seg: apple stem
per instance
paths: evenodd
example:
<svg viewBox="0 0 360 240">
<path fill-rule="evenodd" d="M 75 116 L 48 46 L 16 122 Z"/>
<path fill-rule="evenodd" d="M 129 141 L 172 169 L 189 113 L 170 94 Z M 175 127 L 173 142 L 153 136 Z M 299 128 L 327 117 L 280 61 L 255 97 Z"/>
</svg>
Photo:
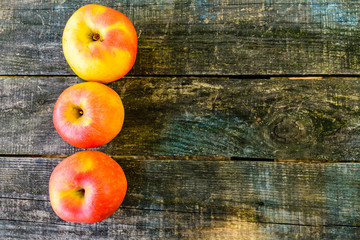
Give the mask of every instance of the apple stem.
<svg viewBox="0 0 360 240">
<path fill-rule="evenodd" d="M 98 33 L 94 33 L 92 37 L 93 41 L 98 41 L 100 38 L 100 34 Z"/>
<path fill-rule="evenodd" d="M 85 194 L 85 189 L 82 188 L 76 191 L 82 196 L 86 195 Z"/>
</svg>

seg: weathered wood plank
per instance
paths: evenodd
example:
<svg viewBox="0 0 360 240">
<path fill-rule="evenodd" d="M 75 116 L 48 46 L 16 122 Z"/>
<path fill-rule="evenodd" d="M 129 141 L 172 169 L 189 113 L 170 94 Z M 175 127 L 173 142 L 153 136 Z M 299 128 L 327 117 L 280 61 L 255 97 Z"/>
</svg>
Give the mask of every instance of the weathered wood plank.
<svg viewBox="0 0 360 240">
<path fill-rule="evenodd" d="M 47 239 L 56 240 L 95 239 L 93 240 L 122 239 L 132 239 L 136 240 L 147 239 L 200 239 L 205 240 L 209 239 L 218 240 L 224 239 L 231 240 L 271 240 L 294 239 L 357 239 L 360 234 L 358 228 L 333 226 L 329 227 L 315 226 L 306 226 L 279 224 L 271 224 L 247 222 L 243 222 L 235 220 L 214 220 L 210 223 L 195 214 L 181 213 L 175 213 L 163 211 L 129 210 L 127 209 L 121 209 L 122 217 L 114 221 L 107 221 L 102 223 L 89 225 L 80 224 L 66 225 L 33 221 L 29 222 L 23 221 L 0 220 L 0 239 L 35 239 L 42 240 Z M 164 223 L 164 219 L 169 226 L 165 230 L 161 228 Z M 198 225 L 201 229 L 193 231 L 193 227 Z M 130 218 L 137 218 L 133 222 L 129 223 Z"/>
<path fill-rule="evenodd" d="M 359 163 L 330 164 L 226 161 L 215 161 L 210 158 L 201 160 L 163 159 L 165 160 L 115 158 L 123 168 L 128 180 L 129 186 L 127 194 L 121 208 L 112 216 L 101 223 L 93 224 L 83 224 L 67 223 L 57 218 L 51 209 L 48 199 L 48 180 L 52 171 L 62 159 L 56 158 L 29 158 L 1 157 L 0 162 L 0 214 L 1 218 L 0 231 L 1 236 L 20 237 L 63 239 L 85 238 L 92 239 L 120 238 L 125 239 L 146 239 L 150 238 L 163 239 L 181 238 L 190 239 L 337 239 L 358 239 L 360 234 L 359 223 L 360 205 L 358 199 L 360 192 Z"/>
<path fill-rule="evenodd" d="M 25 1 L 0 1 L 0 56 L 2 60 L 0 67 L 0 75 L 66 75 L 73 74 L 63 56 L 61 45 L 62 31 L 67 20 L 76 9 L 87 3 L 99 3 L 122 11 L 133 21 L 139 36 L 139 50 L 137 62 L 130 74 L 135 75 L 204 75 L 226 75 L 329 74 L 360 74 L 359 40 L 360 36 L 359 19 L 360 5 L 355 1 L 298 0 L 278 1 L 253 0 L 227 1 L 177 1 L 108 1 L 43 1 L 35 0 Z"/>
<path fill-rule="evenodd" d="M 360 88 L 359 79 L 332 78 L 328 79 L 239 79 L 217 78 L 163 78 L 127 77 L 110 85 L 122 97 L 126 112 L 123 130 L 112 142 L 98 149 L 112 155 L 189 156 L 198 155 L 277 159 L 299 159 L 353 161 L 359 160 L 360 152 L 359 96 Z M 76 78 L 66 77 L 43 78 L 39 77 L 2 77 L 0 81 L 1 104 L 0 109 L 0 154 L 71 154 L 78 151 L 62 140 L 57 133 L 52 122 L 52 111 L 57 98 L 65 88 L 80 81 Z"/>
</svg>

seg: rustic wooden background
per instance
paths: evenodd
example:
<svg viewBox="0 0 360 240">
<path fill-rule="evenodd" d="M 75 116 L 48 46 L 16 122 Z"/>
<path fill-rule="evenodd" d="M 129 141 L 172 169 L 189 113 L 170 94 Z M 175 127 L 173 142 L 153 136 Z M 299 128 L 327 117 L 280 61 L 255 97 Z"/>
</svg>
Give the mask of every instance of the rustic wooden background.
<svg viewBox="0 0 360 240">
<path fill-rule="evenodd" d="M 90 1 L 71 0 L 0 0 L 0 239 L 360 239 L 360 112 L 359 108 L 360 86 L 360 2 L 353 0 L 239 0 L 235 1 L 175 0 L 91 1 L 117 9 L 129 17 L 137 29 L 139 44 L 137 62 L 127 77 L 108 85 L 121 95 L 125 107 L 126 117 L 123 130 L 111 143 L 97 149 L 110 155 L 123 167 L 129 183 L 128 192 L 122 205 L 114 215 L 102 222 L 94 224 L 67 223 L 58 218 L 51 209 L 48 196 L 48 182 L 51 172 L 62 159 L 81 150 L 70 146 L 60 138 L 52 124 L 52 112 L 56 99 L 65 88 L 81 81 L 70 69 L 63 56 L 61 43 L 62 31 L 67 20 L 75 10 Z"/>
</svg>

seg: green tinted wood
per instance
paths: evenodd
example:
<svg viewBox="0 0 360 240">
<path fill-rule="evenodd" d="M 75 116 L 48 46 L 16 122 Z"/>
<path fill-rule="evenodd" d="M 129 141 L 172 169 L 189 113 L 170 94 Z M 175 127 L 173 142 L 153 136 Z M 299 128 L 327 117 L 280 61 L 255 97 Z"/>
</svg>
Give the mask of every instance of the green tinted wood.
<svg viewBox="0 0 360 240">
<path fill-rule="evenodd" d="M 358 79 L 331 78 L 327 79 L 263 79 L 193 78 L 168 78 L 129 77 L 108 85 L 121 95 L 125 109 L 125 120 L 123 129 L 114 140 L 99 149 L 113 155 L 204 156 L 249 157 L 249 158 L 354 161 L 359 160 L 359 110 L 358 106 L 360 87 Z M 0 116 L 1 133 L 0 138 L 0 154 L 70 154 L 79 150 L 62 141 L 52 124 L 52 111 L 57 98 L 65 88 L 81 81 L 74 78 L 58 77 L 53 78 L 31 77 L 0 78 L 1 111 Z"/>
<path fill-rule="evenodd" d="M 78 8 L 87 3 L 99 3 L 120 10 L 129 17 L 137 29 L 139 41 L 138 56 L 132 75 L 217 75 L 318 74 L 359 74 L 359 47 L 358 40 L 360 36 L 358 27 L 360 6 L 356 1 L 295 0 L 281 1 L 250 0 L 232 1 L 124 1 L 55 1 L 47 2 L 33 0 L 31 1 L 1 1 L 0 6 L 0 54 L 2 61 L 0 68 L 0 75 L 74 75 L 63 57 L 61 42 L 62 32 L 67 20 Z"/>
<path fill-rule="evenodd" d="M 157 238 L 168 239 L 175 238 L 208 239 L 335 239 L 339 237 L 346 239 L 357 239 L 359 235 L 359 177 L 360 165 L 355 163 L 333 164 L 222 161 L 206 158 L 200 160 L 115 158 L 125 171 L 128 181 L 128 191 L 122 206 L 109 218 L 97 224 L 82 224 L 68 223 L 61 220 L 53 213 L 48 198 L 48 182 L 51 172 L 62 158 L 21 158 L 15 157 L 7 158 L 1 157 L 0 162 L 0 209 L 1 219 L 0 230 L 1 236 L 29 238 L 47 238 L 58 239 L 69 238 L 104 239 L 108 238 L 125 239 L 133 238 L 140 239 Z"/>
</svg>

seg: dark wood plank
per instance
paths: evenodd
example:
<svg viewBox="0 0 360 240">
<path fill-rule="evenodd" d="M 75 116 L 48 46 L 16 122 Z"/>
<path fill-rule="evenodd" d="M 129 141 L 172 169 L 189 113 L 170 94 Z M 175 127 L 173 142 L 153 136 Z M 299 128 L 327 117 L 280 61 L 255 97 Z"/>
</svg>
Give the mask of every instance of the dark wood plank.
<svg viewBox="0 0 360 240">
<path fill-rule="evenodd" d="M 109 86 L 119 93 L 124 103 L 126 114 L 123 130 L 112 142 L 98 149 L 112 155 L 189 156 L 197 155 L 276 159 L 296 159 L 354 161 L 358 160 L 360 151 L 359 96 L 360 88 L 359 79 L 330 78 L 318 79 L 239 79 L 217 78 L 174 78 L 164 77 L 160 78 L 128 77 Z M 57 98 L 65 88 L 81 81 L 75 78 L 59 77 L 50 78 L 36 77 L 2 77 L 0 81 L 1 110 L 0 115 L 0 154 L 71 154 L 79 150 L 62 141 L 52 124 L 52 111 Z"/>
<path fill-rule="evenodd" d="M 359 49 L 360 32 L 358 26 L 360 5 L 355 1 L 294 0 L 282 1 L 249 0 L 231 1 L 138 1 L 52 1 L 2 1 L 0 12 L 0 54 L 2 61 L 0 68 L 0 75 L 66 75 L 73 74 L 63 56 L 61 45 L 62 32 L 67 20 L 75 10 L 87 3 L 100 3 L 124 12 L 133 22 L 139 35 L 139 50 L 137 62 L 130 75 L 194 75 L 201 74 L 222 75 L 335 74 L 360 74 Z"/>
<path fill-rule="evenodd" d="M 52 211 L 48 199 L 48 180 L 53 169 L 63 159 L 57 158 L 33 158 L 1 157 L 0 162 L 0 232 L 1 236 L 39 239 L 43 238 L 60 239 L 72 239 L 76 238 L 97 239 L 116 238 L 129 239 L 171 239 L 175 238 L 196 239 L 337 239 L 359 239 L 359 217 L 360 205 L 358 199 L 360 194 L 359 163 L 328 164 L 230 161 L 220 161 L 207 158 L 200 160 L 115 158 L 123 168 L 129 183 L 128 192 L 120 209 L 112 216 L 101 223 L 93 224 L 85 224 L 67 223 L 59 219 Z"/>
<path fill-rule="evenodd" d="M 333 226 L 329 227 L 315 226 L 306 226 L 279 224 L 269 224 L 248 222 L 244 222 L 230 219 L 222 220 L 212 220 L 211 223 L 196 214 L 176 213 L 161 211 L 131 210 L 121 209 L 122 216 L 115 221 L 106 221 L 102 223 L 87 225 L 81 224 L 65 225 L 61 224 L 30 221 L 31 222 L 24 221 L 0 220 L 0 233 L 2 239 L 32 239 L 45 240 L 43 239 L 58 240 L 92 239 L 96 240 L 119 239 L 134 239 L 138 240 L 145 239 L 205 239 L 219 240 L 223 239 L 232 240 L 270 240 L 293 239 L 357 239 L 360 234 L 358 228 Z M 198 225 L 200 229 L 192 229 Z M 132 218 L 137 220 L 128 222 Z M 161 224 L 168 224 L 165 228 Z"/>
</svg>

